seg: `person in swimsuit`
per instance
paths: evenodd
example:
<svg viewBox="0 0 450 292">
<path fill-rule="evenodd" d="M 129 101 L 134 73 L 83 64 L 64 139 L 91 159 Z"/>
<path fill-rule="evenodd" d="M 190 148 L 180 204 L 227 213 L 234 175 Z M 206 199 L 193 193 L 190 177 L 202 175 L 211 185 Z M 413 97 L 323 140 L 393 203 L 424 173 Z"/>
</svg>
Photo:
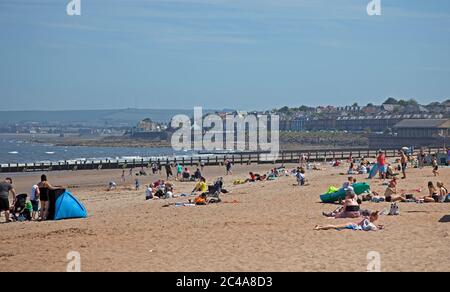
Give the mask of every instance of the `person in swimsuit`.
<svg viewBox="0 0 450 292">
<path fill-rule="evenodd" d="M 324 226 L 318 225 L 313 229 L 318 231 L 321 230 L 331 230 L 333 229 L 338 230 L 342 230 L 346 229 L 364 231 L 375 231 L 385 228 L 381 225 L 375 225 L 375 223 L 378 219 L 379 217 L 379 213 L 380 212 L 376 211 L 371 213 L 369 218 L 366 217 L 361 221 L 357 223 L 352 222 L 340 225 L 326 225 Z"/>
<path fill-rule="evenodd" d="M 361 217 L 360 209 L 360 205 L 358 204 L 357 197 L 353 190 L 354 189 L 349 188 L 346 192 L 346 197 L 342 207 L 339 208 L 333 212 L 329 213 L 323 213 L 324 216 L 329 217 L 333 217 L 337 219 L 344 218 L 356 218 Z"/>
<path fill-rule="evenodd" d="M 404 151 L 401 151 L 400 154 L 401 166 L 401 170 L 403 175 L 402 179 L 406 179 L 406 172 L 408 160 L 408 158 Z"/>
<path fill-rule="evenodd" d="M 40 204 L 41 202 L 40 217 L 42 221 L 46 220 L 48 216 L 50 202 L 49 201 L 49 191 L 52 191 L 62 189 L 62 187 L 60 186 L 53 186 L 48 182 L 47 177 L 46 175 L 41 175 L 41 180 L 38 184 L 38 185 L 40 192 Z"/>
<path fill-rule="evenodd" d="M 444 202 L 448 202 L 450 198 L 448 189 L 444 186 L 443 182 L 437 182 L 437 186 L 439 190 L 439 196 L 441 197 L 441 201 Z"/>
<path fill-rule="evenodd" d="M 433 172 L 434 177 L 439 176 L 439 166 L 436 155 L 433 155 L 432 162 Z"/>
<path fill-rule="evenodd" d="M 439 194 L 439 190 L 434 186 L 433 182 L 429 181 L 428 184 L 429 196 L 426 196 L 423 198 L 424 202 L 429 203 L 436 203 L 440 202 L 441 198 Z"/>
</svg>

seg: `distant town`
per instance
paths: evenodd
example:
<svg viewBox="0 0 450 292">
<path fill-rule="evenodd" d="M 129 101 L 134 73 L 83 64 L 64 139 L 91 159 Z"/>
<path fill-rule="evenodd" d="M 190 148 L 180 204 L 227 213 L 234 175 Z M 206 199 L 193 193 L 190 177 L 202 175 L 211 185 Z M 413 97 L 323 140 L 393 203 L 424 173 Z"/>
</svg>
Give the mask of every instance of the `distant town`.
<svg viewBox="0 0 450 292">
<path fill-rule="evenodd" d="M 406 100 L 390 97 L 380 105 L 368 104 L 363 106 L 356 103 L 345 106 L 325 106 L 311 107 L 307 106 L 293 107 L 286 107 L 264 111 L 209 110 L 205 113 L 214 112 L 223 115 L 232 114 L 244 116 L 248 115 L 275 114 L 280 117 L 280 130 L 281 142 L 295 148 L 297 144 L 347 146 L 376 148 L 381 147 L 396 147 L 404 145 L 421 146 L 446 146 L 450 125 L 450 100 L 423 105 L 412 99 Z M 71 145 L 85 145 L 79 141 L 84 140 L 99 143 L 113 139 L 133 139 L 136 145 L 149 146 L 155 143 L 159 146 L 166 144 L 173 130 L 169 123 L 172 116 L 180 113 L 193 115 L 188 111 L 123 109 L 125 110 L 97 111 L 43 112 L 9 114 L 15 116 L 5 120 L 0 120 L 0 133 L 31 135 L 31 140 L 35 136 L 50 135 L 61 138 L 71 137 Z"/>
</svg>

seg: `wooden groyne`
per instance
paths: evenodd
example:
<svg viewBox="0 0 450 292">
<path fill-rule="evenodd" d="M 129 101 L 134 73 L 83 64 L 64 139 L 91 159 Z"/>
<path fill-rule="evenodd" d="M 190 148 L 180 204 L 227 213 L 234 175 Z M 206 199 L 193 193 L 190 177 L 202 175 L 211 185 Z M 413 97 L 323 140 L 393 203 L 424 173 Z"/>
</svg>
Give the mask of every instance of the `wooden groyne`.
<svg viewBox="0 0 450 292">
<path fill-rule="evenodd" d="M 115 160 L 76 160 L 53 162 L 4 164 L 0 165 L 0 172 L 5 173 L 63 171 L 114 169 L 124 169 L 148 167 L 153 163 L 158 163 L 162 165 L 180 163 L 185 166 L 192 166 L 199 165 L 202 161 L 206 165 L 221 165 L 227 159 L 231 160 L 235 164 L 274 164 L 297 163 L 304 154 L 308 159 L 308 161 L 323 162 L 334 160 L 345 160 L 351 157 L 357 159 L 365 158 L 372 159 L 376 157 L 379 150 L 361 149 L 352 149 L 348 150 L 336 149 L 330 149 L 328 150 L 289 150 L 281 151 L 277 157 L 265 152 L 238 152 L 223 154 L 198 154 L 189 156 L 156 157 L 128 160 L 123 159 Z M 387 157 L 398 157 L 399 149 L 388 149 L 383 150 Z M 444 153 L 444 148 L 425 148 L 425 154 Z M 413 155 L 419 154 L 420 149 L 415 149 Z"/>
</svg>

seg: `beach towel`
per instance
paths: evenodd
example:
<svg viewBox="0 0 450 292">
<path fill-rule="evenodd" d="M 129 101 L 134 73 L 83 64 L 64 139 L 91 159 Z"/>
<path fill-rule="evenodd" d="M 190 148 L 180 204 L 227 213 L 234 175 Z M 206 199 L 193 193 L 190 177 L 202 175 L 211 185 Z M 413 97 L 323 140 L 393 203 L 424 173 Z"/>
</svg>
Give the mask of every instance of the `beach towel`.
<svg viewBox="0 0 450 292">
<path fill-rule="evenodd" d="M 334 186 L 330 186 L 328 189 L 328 191 L 324 194 L 331 194 L 336 192 L 339 191 L 339 188 L 338 188 Z"/>
<path fill-rule="evenodd" d="M 233 183 L 234 185 L 245 184 L 246 182 L 246 180 L 238 179 L 234 180 Z"/>
<path fill-rule="evenodd" d="M 370 170 L 369 175 L 369 179 L 370 179 L 374 178 L 379 171 L 379 169 L 378 164 L 374 164 Z"/>
</svg>

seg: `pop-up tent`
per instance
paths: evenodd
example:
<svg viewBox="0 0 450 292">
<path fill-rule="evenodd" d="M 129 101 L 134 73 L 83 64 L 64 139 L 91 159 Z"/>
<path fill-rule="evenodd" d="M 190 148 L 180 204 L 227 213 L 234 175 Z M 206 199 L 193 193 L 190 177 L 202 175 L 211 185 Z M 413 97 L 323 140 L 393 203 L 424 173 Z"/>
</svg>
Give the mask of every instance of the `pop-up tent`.
<svg viewBox="0 0 450 292">
<path fill-rule="evenodd" d="M 59 220 L 75 218 L 87 218 L 87 212 L 83 204 L 73 195 L 68 191 L 63 189 L 61 190 L 49 191 L 49 198 L 50 204 L 49 211 L 48 220 Z"/>
</svg>

